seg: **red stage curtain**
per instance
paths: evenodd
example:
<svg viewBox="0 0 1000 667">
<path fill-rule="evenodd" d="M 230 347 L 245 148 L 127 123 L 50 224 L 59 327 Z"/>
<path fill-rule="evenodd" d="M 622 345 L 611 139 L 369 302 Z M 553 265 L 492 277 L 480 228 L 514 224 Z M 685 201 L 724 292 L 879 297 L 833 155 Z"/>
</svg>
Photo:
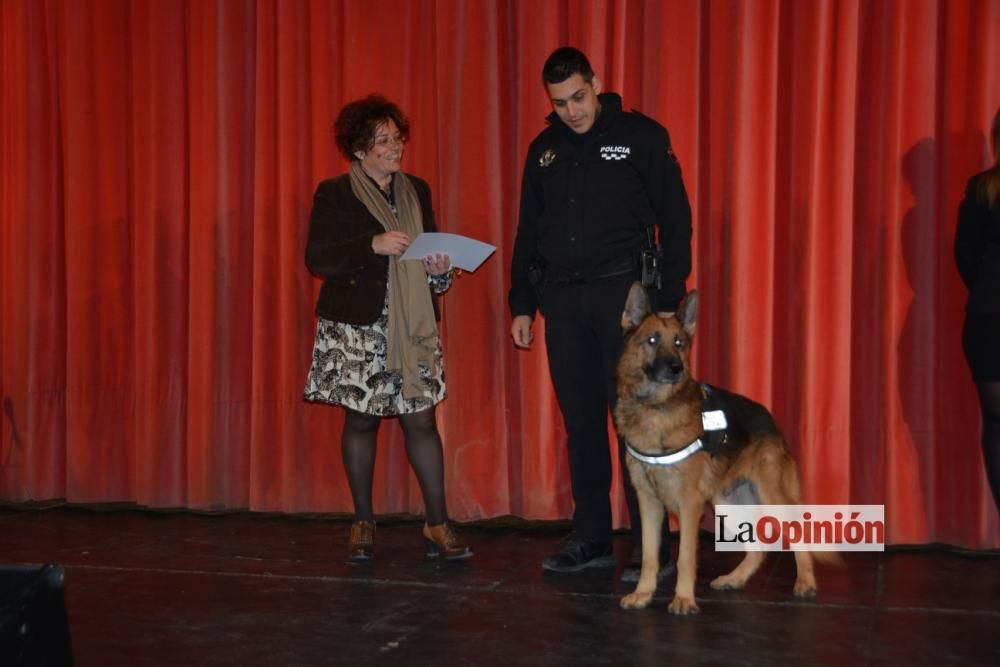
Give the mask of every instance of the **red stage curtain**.
<svg viewBox="0 0 1000 667">
<path fill-rule="evenodd" d="M 695 212 L 695 268 L 689 284 L 702 292 L 696 368 L 701 379 L 739 390 L 772 407 L 799 460 L 807 501 L 886 504 L 889 541 L 997 547 L 997 519 L 982 471 L 977 402 L 959 345 L 964 293 L 952 261 L 953 229 L 965 178 L 990 163 L 985 131 L 1000 101 L 1000 1 L 863 2 L 463 1 L 257 1 L 0 0 L 0 386 L 4 407 L 0 446 L 0 500 L 64 498 L 73 502 L 131 501 L 156 507 L 346 513 L 351 507 L 339 455 L 340 411 L 301 402 L 314 328 L 312 309 L 318 285 L 302 264 L 306 225 L 314 184 L 346 169 L 333 144 L 330 123 L 344 102 L 377 90 L 400 102 L 413 121 L 405 168 L 431 182 L 441 228 L 493 242 L 499 251 L 481 270 L 459 279 L 445 299 L 443 326 L 451 397 L 440 408 L 451 513 L 459 521 L 509 514 L 535 519 L 566 518 L 572 509 L 561 427 L 541 340 L 532 352 L 516 352 L 509 341 L 506 296 L 523 155 L 549 110 L 538 72 L 551 49 L 568 42 L 587 50 L 606 88 L 669 127 Z M 395 422 L 382 426 L 376 484 L 377 512 L 421 512 L 421 501 Z M 615 520 L 625 520 L 619 493 Z"/>
</svg>

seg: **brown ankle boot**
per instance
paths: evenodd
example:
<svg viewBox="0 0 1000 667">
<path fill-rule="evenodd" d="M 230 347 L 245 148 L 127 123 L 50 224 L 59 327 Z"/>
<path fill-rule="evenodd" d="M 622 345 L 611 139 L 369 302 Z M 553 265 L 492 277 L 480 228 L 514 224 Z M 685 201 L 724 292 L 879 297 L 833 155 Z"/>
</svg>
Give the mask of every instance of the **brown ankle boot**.
<svg viewBox="0 0 1000 667">
<path fill-rule="evenodd" d="M 355 561 L 368 560 L 374 557 L 374 543 L 375 525 L 374 521 L 368 521 L 360 520 L 352 523 L 350 534 L 349 553 L 349 560 Z"/>
<path fill-rule="evenodd" d="M 428 558 L 460 559 L 469 557 L 474 554 L 469 547 L 460 541 L 457 535 L 447 522 L 433 526 L 424 523 L 423 532 L 427 545 L 427 554 Z"/>
</svg>

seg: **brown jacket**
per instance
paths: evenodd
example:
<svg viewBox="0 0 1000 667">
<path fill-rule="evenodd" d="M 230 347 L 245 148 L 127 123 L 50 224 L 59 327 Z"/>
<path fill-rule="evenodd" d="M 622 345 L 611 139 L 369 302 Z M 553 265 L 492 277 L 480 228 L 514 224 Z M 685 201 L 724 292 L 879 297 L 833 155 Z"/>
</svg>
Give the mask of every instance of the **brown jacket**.
<svg viewBox="0 0 1000 667">
<path fill-rule="evenodd" d="M 310 272 L 324 280 L 316 306 L 315 314 L 327 320 L 359 325 L 372 324 L 379 318 L 386 296 L 389 257 L 375 254 L 371 246 L 373 237 L 386 231 L 352 192 L 349 176 L 345 175 L 322 181 L 315 190 L 304 261 Z M 430 188 L 424 180 L 407 174 L 417 193 L 422 212 L 424 232 L 436 231 Z M 438 304 L 434 298 L 435 315 L 439 317 Z"/>
</svg>

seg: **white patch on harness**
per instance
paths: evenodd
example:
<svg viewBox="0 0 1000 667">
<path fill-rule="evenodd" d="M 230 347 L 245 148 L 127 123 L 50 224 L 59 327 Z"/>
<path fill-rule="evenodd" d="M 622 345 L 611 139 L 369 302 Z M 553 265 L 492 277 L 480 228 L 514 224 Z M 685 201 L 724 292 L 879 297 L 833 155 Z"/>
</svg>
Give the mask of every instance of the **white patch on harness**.
<svg viewBox="0 0 1000 667">
<path fill-rule="evenodd" d="M 714 431 L 726 429 L 728 425 L 724 412 L 720 410 L 716 410 L 714 411 L 702 412 L 703 429 L 706 431 Z"/>
</svg>

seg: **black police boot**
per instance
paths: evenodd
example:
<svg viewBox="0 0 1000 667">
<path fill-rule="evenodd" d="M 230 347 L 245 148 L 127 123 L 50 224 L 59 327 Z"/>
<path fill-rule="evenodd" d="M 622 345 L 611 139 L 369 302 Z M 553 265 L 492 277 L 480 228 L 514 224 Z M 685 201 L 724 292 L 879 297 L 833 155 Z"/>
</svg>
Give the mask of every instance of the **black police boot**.
<svg viewBox="0 0 1000 667">
<path fill-rule="evenodd" d="M 622 572 L 620 579 L 623 582 L 637 582 L 640 576 L 642 561 L 642 549 L 641 544 L 634 544 L 629 562 Z M 670 556 L 669 541 L 660 551 L 660 566 L 657 577 L 659 583 L 676 572 L 676 567 Z"/>
<path fill-rule="evenodd" d="M 563 573 L 576 572 L 588 568 L 599 568 L 610 567 L 615 564 L 611 542 L 586 540 L 573 536 L 569 540 L 561 552 L 544 558 L 542 566 L 544 570 Z"/>
</svg>

